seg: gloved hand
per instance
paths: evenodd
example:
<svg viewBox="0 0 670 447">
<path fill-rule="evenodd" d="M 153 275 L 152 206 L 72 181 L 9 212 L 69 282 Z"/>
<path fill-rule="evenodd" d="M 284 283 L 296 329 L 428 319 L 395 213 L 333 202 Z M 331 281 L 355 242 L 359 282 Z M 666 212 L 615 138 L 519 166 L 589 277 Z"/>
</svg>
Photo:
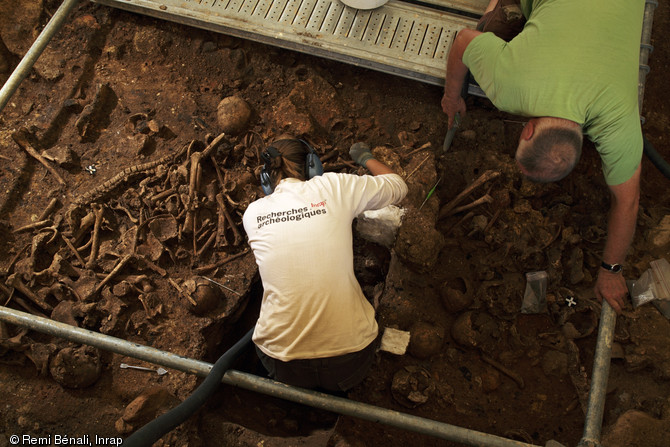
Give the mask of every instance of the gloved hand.
<svg viewBox="0 0 670 447">
<path fill-rule="evenodd" d="M 365 167 L 368 160 L 375 158 L 371 152 L 370 148 L 367 144 L 362 142 L 359 142 L 352 145 L 350 149 L 349 153 L 352 159 L 358 164 Z"/>
</svg>

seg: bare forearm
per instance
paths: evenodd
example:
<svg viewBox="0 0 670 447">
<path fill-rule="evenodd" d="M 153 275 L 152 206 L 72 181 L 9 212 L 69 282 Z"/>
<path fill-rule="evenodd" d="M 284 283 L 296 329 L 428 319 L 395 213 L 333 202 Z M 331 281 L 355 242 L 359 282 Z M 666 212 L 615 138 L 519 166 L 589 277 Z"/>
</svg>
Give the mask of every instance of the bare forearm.
<svg viewBox="0 0 670 447">
<path fill-rule="evenodd" d="M 444 94 L 441 101 L 443 111 L 448 117 L 448 127 L 451 128 L 457 114 L 464 115 L 466 108 L 465 103 L 461 95 L 461 91 L 469 68 L 463 63 L 463 56 L 466 49 L 469 44 L 481 32 L 468 29 L 462 29 L 457 35 L 450 49 L 447 62 Z"/>
<path fill-rule="evenodd" d="M 395 172 L 383 163 L 376 159 L 372 158 L 366 162 L 365 167 L 369 170 L 372 175 L 376 176 L 377 175 L 392 174 Z"/>
<path fill-rule="evenodd" d="M 638 167 L 632 177 L 625 182 L 619 185 L 610 186 L 612 203 L 608 223 L 608 235 L 603 255 L 603 261 L 608 264 L 623 264 L 628 250 L 632 242 L 635 231 L 639 202 L 640 165 Z M 621 272 L 614 272 L 604 268 L 599 268 L 594 290 L 595 296 L 600 300 L 605 299 L 618 314 L 625 306 L 628 293 L 626 282 L 624 276 Z"/>
<path fill-rule="evenodd" d="M 638 206 L 636 201 L 623 204 L 613 199 L 613 206 L 611 210 L 608 225 L 608 236 L 603 255 L 603 261 L 611 265 L 624 263 L 627 251 L 633 241 Z M 600 300 L 605 299 L 618 314 L 626 305 L 626 297 L 628 292 L 624 275 L 620 272 L 613 272 L 602 267 L 599 268 L 594 290 L 595 296 Z"/>
<path fill-rule="evenodd" d="M 453 44 L 448 57 L 446 70 L 445 89 L 445 95 L 454 98 L 460 96 L 462 86 L 468 71 L 467 66 L 463 63 L 462 58 L 466 46 L 465 39 L 472 40 L 466 35 L 468 30 L 462 30 L 457 36 Z"/>
<path fill-rule="evenodd" d="M 611 210 L 608 223 L 608 235 L 603 254 L 603 261 L 609 264 L 620 264 L 624 263 L 627 252 L 633 240 L 636 224 L 638 209 L 638 202 L 634 201 L 633 203 L 624 205 L 616 203 Z"/>
<path fill-rule="evenodd" d="M 625 260 L 626 253 L 632 242 L 635 231 L 636 224 L 639 205 L 639 198 L 640 190 L 639 186 L 641 170 L 639 165 L 633 176 L 625 183 L 611 187 L 611 208 L 608 223 L 608 235 L 603 255 L 603 260 L 609 264 L 622 264 Z"/>
</svg>

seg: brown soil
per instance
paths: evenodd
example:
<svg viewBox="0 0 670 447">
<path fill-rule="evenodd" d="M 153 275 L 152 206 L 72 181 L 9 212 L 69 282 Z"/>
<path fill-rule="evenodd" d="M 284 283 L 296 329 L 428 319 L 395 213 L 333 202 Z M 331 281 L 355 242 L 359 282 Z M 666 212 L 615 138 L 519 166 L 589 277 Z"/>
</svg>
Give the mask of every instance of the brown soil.
<svg viewBox="0 0 670 447">
<path fill-rule="evenodd" d="M 536 185 L 521 180 L 512 155 L 521 127 L 519 118 L 496 111 L 486 99 L 468 98 L 468 112 L 448 154 L 441 151 L 446 125 L 439 104 L 440 88 L 350 66 L 82 2 L 0 115 L 0 271 L 2 304 L 177 354 L 212 362 L 252 326 L 258 307 L 260 285 L 256 266 L 243 237 L 240 214 L 258 195 L 258 154 L 263 145 L 285 132 L 309 139 L 332 171 L 364 173 L 349 163 L 348 148 L 355 141 L 367 141 L 380 158 L 406 177 L 411 192 L 402 204 L 407 212 L 392 250 L 356 237 L 356 270 L 367 297 L 377 304 L 379 325 L 413 333 L 407 355 L 380 352 L 368 379 L 348 394 L 350 399 L 540 446 L 552 439 L 571 447 L 581 439 L 600 308 L 591 290 L 604 242 L 609 199 L 593 145 L 587 144 L 577 171 L 558 184 Z M 0 447 L 8 445 L 11 435 L 124 437 L 192 393 L 201 379 L 171 370 L 165 375 L 120 368 L 121 363 L 150 366 L 139 361 L 0 323 Z M 159 445 L 303 446 L 456 445 L 450 442 L 299 405 L 224 385 L 195 416 L 159 441 Z M 652 304 L 633 309 L 630 305 L 617 319 L 603 428 L 605 446 L 665 446 L 670 432 L 670 323 Z M 654 259 L 670 257 L 670 245 L 659 229 L 670 214 L 670 184 L 645 157 L 638 231 L 626 265 L 626 278 L 636 281 Z M 668 83 L 670 51 L 663 38 L 670 29 L 670 6 L 662 1 L 654 14 L 653 37 L 643 112 L 645 136 L 670 161 Z M 4 82 L 56 8 L 59 2 L 22 2 L 22 7 L 0 0 L 0 82 Z M 548 311 L 538 314 L 520 313 L 528 271 L 548 272 Z M 443 212 L 449 201 L 487 171 L 496 173 L 459 205 L 489 194 L 493 200 L 469 211 Z M 230 96 L 245 100 L 226 117 L 216 116 L 220 101 Z M 235 367 L 256 374 L 260 367 L 249 349 Z M 46 157 L 51 172 L 26 152 L 31 148 Z M 428 191 L 438 182 L 435 195 L 421 207 Z M 195 181 L 198 161 L 201 167 L 199 185 Z"/>
</svg>

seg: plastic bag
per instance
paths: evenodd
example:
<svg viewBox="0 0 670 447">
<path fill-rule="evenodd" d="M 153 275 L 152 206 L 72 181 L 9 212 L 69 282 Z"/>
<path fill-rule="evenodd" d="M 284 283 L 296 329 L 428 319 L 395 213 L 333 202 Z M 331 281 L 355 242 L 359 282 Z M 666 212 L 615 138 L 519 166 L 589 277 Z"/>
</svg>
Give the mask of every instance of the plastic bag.
<svg viewBox="0 0 670 447">
<path fill-rule="evenodd" d="M 526 288 L 521 308 L 521 312 L 526 314 L 541 313 L 547 312 L 547 303 L 546 299 L 547 283 L 548 274 L 544 271 L 526 272 Z"/>
<path fill-rule="evenodd" d="M 653 283 L 651 280 L 651 270 L 649 269 L 642 274 L 638 280 L 634 282 L 631 291 L 631 297 L 634 309 L 651 301 L 655 298 L 653 290 Z"/>
<path fill-rule="evenodd" d="M 643 273 L 638 280 L 634 282 L 631 291 L 631 296 L 634 308 L 638 307 L 653 300 L 670 300 L 670 264 L 666 259 L 662 258 L 650 262 L 650 268 Z"/>
</svg>

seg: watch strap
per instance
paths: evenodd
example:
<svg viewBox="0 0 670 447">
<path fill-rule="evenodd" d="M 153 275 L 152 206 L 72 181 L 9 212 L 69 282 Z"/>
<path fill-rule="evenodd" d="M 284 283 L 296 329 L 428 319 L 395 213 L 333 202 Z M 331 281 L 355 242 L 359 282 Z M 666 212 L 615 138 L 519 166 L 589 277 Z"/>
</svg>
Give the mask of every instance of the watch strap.
<svg viewBox="0 0 670 447">
<path fill-rule="evenodd" d="M 622 271 L 622 265 L 618 264 L 609 264 L 603 261 L 601 263 L 601 267 L 608 271 L 612 273 L 618 273 Z"/>
</svg>

